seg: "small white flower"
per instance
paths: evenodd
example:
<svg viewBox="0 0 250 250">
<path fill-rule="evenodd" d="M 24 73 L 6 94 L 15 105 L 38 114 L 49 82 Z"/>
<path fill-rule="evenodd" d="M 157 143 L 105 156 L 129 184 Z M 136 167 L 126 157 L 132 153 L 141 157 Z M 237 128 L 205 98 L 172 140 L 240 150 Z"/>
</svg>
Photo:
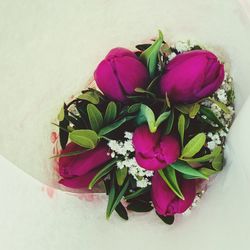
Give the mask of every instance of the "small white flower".
<svg viewBox="0 0 250 250">
<path fill-rule="evenodd" d="M 143 180 L 138 180 L 137 183 L 137 187 L 142 188 L 146 187 L 148 184 L 148 183 L 147 179 L 141 179 Z"/>
<path fill-rule="evenodd" d="M 180 41 L 176 43 L 175 46 L 176 50 L 180 52 L 182 52 L 190 50 L 190 46 L 189 45 L 187 42 Z"/>
<path fill-rule="evenodd" d="M 217 146 L 215 142 L 214 141 L 210 141 L 207 143 L 207 147 L 211 150 L 212 150 Z"/>
<path fill-rule="evenodd" d="M 115 157 L 115 153 L 113 151 L 111 154 L 112 159 L 113 158 Z"/>
<path fill-rule="evenodd" d="M 131 140 L 133 136 L 133 133 L 129 132 L 126 131 L 124 134 L 124 138 Z"/>
<path fill-rule="evenodd" d="M 172 53 L 168 55 L 168 59 L 169 61 L 173 59 L 175 56 L 176 58 L 176 54 L 177 53 L 173 52 Z"/>
</svg>

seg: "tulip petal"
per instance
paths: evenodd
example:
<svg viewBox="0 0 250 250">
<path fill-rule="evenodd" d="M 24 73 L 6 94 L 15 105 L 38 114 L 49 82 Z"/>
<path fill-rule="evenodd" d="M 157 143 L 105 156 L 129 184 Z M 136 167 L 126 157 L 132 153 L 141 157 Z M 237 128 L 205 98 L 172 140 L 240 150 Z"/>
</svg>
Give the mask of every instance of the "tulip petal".
<svg viewBox="0 0 250 250">
<path fill-rule="evenodd" d="M 116 69 L 117 76 L 123 89 L 127 95 L 133 94 L 136 87 L 137 88 L 141 88 L 145 87 L 148 82 L 148 78 L 149 78 L 147 70 L 143 63 L 138 60 L 137 58 L 133 58 L 128 56 L 125 56 L 113 61 Z"/>
<path fill-rule="evenodd" d="M 182 213 L 184 212 L 191 206 L 196 194 L 196 187 L 195 180 L 187 180 L 181 177 L 179 179 L 179 184 L 185 199 L 186 200 L 182 200 L 176 196 L 173 192 L 167 185 L 157 172 L 155 174 L 152 179 L 152 192 L 151 194 L 153 203 L 156 210 L 160 215 L 167 216 L 171 216 L 177 213 Z"/>
<path fill-rule="evenodd" d="M 174 200 L 176 196 L 167 185 L 158 173 L 157 171 L 152 178 L 152 189 L 151 193 L 152 201 L 156 210 L 158 214 L 165 216 L 167 215 L 167 210 L 170 203 Z"/>
<path fill-rule="evenodd" d="M 150 152 L 154 151 L 153 150 L 156 146 L 157 145 L 160 138 L 160 134 L 158 131 L 155 133 L 151 133 L 147 125 L 143 125 L 138 128 L 135 131 L 133 135 L 133 144 L 135 148 L 136 152 L 145 153 Z"/>
<path fill-rule="evenodd" d="M 62 177 L 71 178 L 69 177 L 81 176 L 107 162 L 111 157 L 112 156 L 108 155 L 109 149 L 107 146 L 102 145 L 98 145 L 95 149 L 87 151 L 79 155 L 72 156 L 68 157 L 69 158 L 65 157 L 60 158 L 59 163 L 59 172 Z M 68 145 L 66 148 L 67 152 L 68 150 Z"/>
<path fill-rule="evenodd" d="M 105 95 L 114 100 L 120 101 L 124 101 L 126 98 L 122 90 L 118 79 L 114 72 L 113 68 L 109 60 L 103 60 L 98 66 L 94 73 L 94 78 L 99 88 Z"/>
<path fill-rule="evenodd" d="M 125 48 L 118 47 L 113 49 L 112 49 L 108 54 L 105 59 L 109 60 L 110 59 L 114 59 L 112 58 L 127 56 L 133 58 L 137 58 L 135 54 L 131 51 Z"/>
<path fill-rule="evenodd" d="M 161 149 L 162 153 L 167 166 L 168 165 L 174 163 L 178 158 L 180 154 L 180 146 L 178 141 L 175 137 L 171 136 L 164 136 L 161 141 L 160 144 Z"/>
<path fill-rule="evenodd" d="M 99 169 L 95 170 L 94 170 L 86 174 L 86 175 L 74 177 L 72 178 L 65 178 L 60 180 L 59 183 L 67 187 L 77 189 L 88 187 L 89 184 L 96 174 L 97 174 L 98 170 Z"/>
<path fill-rule="evenodd" d="M 165 161 L 163 161 L 156 157 L 145 157 L 145 155 L 139 152 L 136 152 L 135 157 L 136 160 L 139 166 L 147 170 L 158 170 L 163 168 L 167 166 L 166 165 Z"/>
</svg>

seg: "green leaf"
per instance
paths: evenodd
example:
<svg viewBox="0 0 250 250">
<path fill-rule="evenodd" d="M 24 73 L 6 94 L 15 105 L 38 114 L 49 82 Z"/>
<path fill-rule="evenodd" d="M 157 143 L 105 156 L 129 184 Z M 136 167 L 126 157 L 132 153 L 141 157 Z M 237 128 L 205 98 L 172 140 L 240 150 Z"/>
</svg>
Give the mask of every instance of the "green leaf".
<svg viewBox="0 0 250 250">
<path fill-rule="evenodd" d="M 182 173 L 186 175 L 190 175 L 191 176 L 200 178 L 204 179 L 208 179 L 207 176 L 204 175 L 197 170 L 193 168 L 185 162 L 181 161 L 176 161 L 175 163 L 171 164 L 170 163 L 171 168 L 175 169 L 177 171 Z"/>
<path fill-rule="evenodd" d="M 123 124 L 128 121 L 135 118 L 135 116 L 129 116 L 122 118 L 122 119 L 115 122 L 103 128 L 99 131 L 99 136 L 101 136 L 105 135 L 118 128 Z"/>
<path fill-rule="evenodd" d="M 144 94 L 148 94 L 153 97 L 157 96 L 152 92 L 149 91 L 142 88 L 135 88 L 135 92 Z"/>
<path fill-rule="evenodd" d="M 117 161 L 117 159 L 111 161 L 101 169 L 94 177 L 89 184 L 88 188 L 91 189 L 92 189 L 95 184 L 106 175 L 114 168 L 114 165 Z"/>
<path fill-rule="evenodd" d="M 200 109 L 200 104 L 198 103 L 194 103 L 196 104 L 192 105 L 192 107 L 191 107 L 189 112 L 189 116 L 191 119 L 195 118 L 195 117 L 199 111 Z"/>
<path fill-rule="evenodd" d="M 216 156 L 212 162 L 212 166 L 215 170 L 220 171 L 222 169 L 224 158 L 223 159 L 223 154 L 219 154 L 217 157 Z"/>
<path fill-rule="evenodd" d="M 96 105 L 97 104 L 98 104 L 100 100 L 99 95 L 95 92 L 97 91 L 90 91 L 92 90 L 88 91 L 82 94 L 77 97 L 78 99 L 85 100 L 91 103 Z"/>
<path fill-rule="evenodd" d="M 151 108 L 143 104 L 141 106 L 141 110 L 142 116 L 143 114 L 146 119 L 149 127 L 150 132 L 152 133 L 156 132 L 157 128 L 155 126 L 155 117 L 154 113 Z"/>
<path fill-rule="evenodd" d="M 60 111 L 57 117 L 58 121 L 60 122 L 64 120 L 65 114 L 65 107 L 63 106 Z"/>
<path fill-rule="evenodd" d="M 156 213 L 161 220 L 168 225 L 172 225 L 174 222 L 174 216 L 163 216 L 159 214 L 156 212 Z"/>
<path fill-rule="evenodd" d="M 126 196 L 125 199 L 128 200 L 133 199 L 147 192 L 149 192 L 151 187 L 147 186 L 147 187 L 139 189 L 136 191 Z"/>
<path fill-rule="evenodd" d="M 167 126 L 166 127 L 164 135 L 165 134 L 170 134 L 172 130 L 174 121 L 174 111 L 172 110 L 170 114 L 169 118 L 167 122 Z"/>
<path fill-rule="evenodd" d="M 128 113 L 134 113 L 139 111 L 141 106 L 141 103 L 136 103 L 132 105 L 128 108 Z"/>
<path fill-rule="evenodd" d="M 126 210 L 122 204 L 121 202 L 120 202 L 115 209 L 115 210 L 120 217 L 125 220 L 128 220 L 128 215 Z"/>
<path fill-rule="evenodd" d="M 228 114 L 232 113 L 230 111 L 225 104 L 218 101 L 213 98 L 209 97 L 208 100 L 212 101 L 214 103 L 222 110 L 226 113 Z"/>
<path fill-rule="evenodd" d="M 213 122 L 219 126 L 221 128 L 225 127 L 223 125 L 212 111 L 212 110 L 203 106 L 201 106 L 199 111 L 201 115 L 205 115 L 209 121 Z"/>
<path fill-rule="evenodd" d="M 199 133 L 188 142 L 185 146 L 182 151 L 182 155 L 181 158 L 187 157 L 191 157 L 195 155 L 195 154 L 199 152 L 204 145 L 206 140 L 206 136 L 205 133 Z"/>
<path fill-rule="evenodd" d="M 86 129 L 82 129 L 84 130 L 75 130 L 71 132 L 70 132 L 69 136 L 71 141 L 85 148 L 92 149 L 97 145 L 99 139 L 95 131 Z"/>
<path fill-rule="evenodd" d="M 69 121 L 64 117 L 64 119 L 61 121 L 59 121 L 59 134 L 60 144 L 63 150 L 66 146 L 68 141 L 69 134 L 68 129 L 67 129 L 69 125 Z M 66 108 L 66 104 L 64 104 L 64 116 L 68 114 L 68 112 Z"/>
<path fill-rule="evenodd" d="M 59 158 L 73 156 L 82 154 L 83 153 L 87 151 L 85 148 L 84 150 L 72 151 L 68 153 L 62 154 L 58 154 L 51 157 L 49 158 L 51 159 L 61 157 Z"/>
<path fill-rule="evenodd" d="M 163 112 L 157 119 L 155 123 L 155 127 L 158 128 L 162 122 L 166 120 L 169 116 L 171 112 L 169 111 L 165 112 Z"/>
<path fill-rule="evenodd" d="M 127 189 L 129 185 L 129 178 L 124 184 L 121 189 L 121 190 L 117 196 L 116 197 L 115 199 L 115 194 L 113 197 L 113 190 L 111 189 L 115 189 L 115 185 L 112 185 L 110 192 L 110 193 L 112 192 L 111 198 L 111 202 L 109 199 L 108 206 L 106 213 L 106 217 L 108 218 L 110 217 L 112 213 L 120 202 L 120 201 L 124 195 L 127 190 Z"/>
<path fill-rule="evenodd" d="M 116 102 L 111 101 L 107 106 L 104 117 L 104 124 L 109 124 L 109 123 L 114 121 L 116 117 L 117 113 L 117 107 L 115 103 Z"/>
<path fill-rule="evenodd" d="M 169 166 L 164 169 L 157 170 L 159 171 L 158 172 L 162 178 L 173 192 L 181 199 L 183 200 L 185 199 L 180 189 L 176 176 L 175 170 Z"/>
<path fill-rule="evenodd" d="M 191 104 L 187 104 L 185 105 L 175 105 L 175 108 L 179 111 L 184 114 L 189 114 L 191 106 L 193 106 Z"/>
<path fill-rule="evenodd" d="M 185 117 L 182 113 L 179 117 L 178 122 L 178 130 L 181 140 L 181 144 L 183 148 L 184 139 L 185 123 Z"/>
<path fill-rule="evenodd" d="M 209 177 L 212 175 L 216 174 L 218 172 L 216 171 L 215 170 L 203 167 L 204 168 L 199 169 L 200 173 L 201 173 L 206 176 Z"/>
<path fill-rule="evenodd" d="M 115 184 L 114 177 L 113 177 L 111 182 L 111 186 L 109 191 L 109 195 L 107 207 L 106 212 L 106 218 L 108 219 L 110 216 L 112 212 L 111 212 L 115 197 L 116 192 L 115 188 Z"/>
<path fill-rule="evenodd" d="M 154 88 L 155 85 L 157 84 L 160 77 L 159 75 L 157 76 L 153 79 L 152 79 L 147 88 L 148 92 L 149 91 Z"/>
<path fill-rule="evenodd" d="M 161 46 L 163 42 L 163 35 L 161 31 L 159 31 L 159 38 L 148 48 L 140 55 L 140 58 L 142 61 L 147 67 L 151 78 L 153 78 L 154 77 L 157 70 L 158 58 L 158 54 Z"/>
<path fill-rule="evenodd" d="M 151 204 L 147 202 L 138 200 L 136 201 L 134 201 L 127 206 L 127 209 L 132 211 L 139 212 L 148 212 L 152 210 L 153 210 L 153 208 Z"/>
<path fill-rule="evenodd" d="M 103 118 L 101 113 L 96 106 L 92 104 L 88 104 L 87 107 L 87 111 L 89 119 L 90 124 L 92 129 L 97 132 L 99 131 L 103 124 Z"/>
<path fill-rule="evenodd" d="M 117 182 L 119 186 L 122 186 L 127 175 L 128 170 L 127 167 L 123 167 L 122 169 L 117 168 L 116 172 L 116 176 Z"/>
<path fill-rule="evenodd" d="M 220 146 L 216 146 L 218 147 L 215 147 L 213 151 L 209 154 L 196 158 L 187 158 L 189 159 L 182 158 L 182 160 L 183 160 L 190 163 L 196 162 L 200 163 L 209 161 L 213 159 L 219 155 L 222 149 Z"/>
</svg>

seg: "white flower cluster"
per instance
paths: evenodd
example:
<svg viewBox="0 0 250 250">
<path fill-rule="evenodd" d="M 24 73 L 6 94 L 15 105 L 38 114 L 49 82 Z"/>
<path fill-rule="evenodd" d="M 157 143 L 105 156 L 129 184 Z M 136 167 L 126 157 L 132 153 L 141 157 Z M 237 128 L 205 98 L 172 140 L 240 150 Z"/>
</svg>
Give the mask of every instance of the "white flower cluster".
<svg viewBox="0 0 250 250">
<path fill-rule="evenodd" d="M 171 47 L 176 49 L 177 51 L 181 53 L 187 51 L 191 50 L 195 45 L 196 44 L 189 40 L 187 41 L 179 41 L 173 45 L 171 45 Z M 172 60 L 177 54 L 174 52 L 173 52 L 168 55 L 168 61 Z"/>
<path fill-rule="evenodd" d="M 225 72 L 225 77 L 223 82 L 219 89 L 214 93 L 213 98 L 226 105 L 227 109 L 231 112 L 230 113 L 226 113 L 216 104 L 208 100 L 203 101 L 202 104 L 210 108 L 216 116 L 225 127 L 225 131 L 222 129 L 217 132 L 213 133 L 208 133 L 207 136 L 210 140 L 208 141 L 207 146 L 210 150 L 212 150 L 217 146 L 223 146 L 223 144 L 227 135 L 230 126 L 231 126 L 235 111 L 233 106 L 229 101 L 231 97 L 229 96 L 231 95 L 233 90 L 232 87 L 232 79 L 227 72 L 226 74 Z"/>
<path fill-rule="evenodd" d="M 182 215 L 187 216 L 191 214 L 191 211 L 193 208 L 198 206 L 198 204 L 200 201 L 205 192 L 205 190 L 203 190 L 198 194 L 196 195 L 193 201 L 193 202 L 189 208 L 183 213 L 182 214 Z"/>
<path fill-rule="evenodd" d="M 125 140 L 123 141 L 109 140 L 108 145 L 112 151 L 111 153 L 111 157 L 114 158 L 121 158 L 121 160 L 117 161 L 116 166 L 117 164 L 117 168 L 121 169 L 125 167 L 128 168 L 128 173 L 133 176 L 136 181 L 136 183 L 137 187 L 142 188 L 152 184 L 150 183 L 149 177 L 153 176 L 153 171 L 149 171 L 142 168 L 138 165 L 133 154 L 130 153 L 134 153 L 134 149 L 132 141 L 132 133 L 126 131 L 124 136 Z"/>
</svg>

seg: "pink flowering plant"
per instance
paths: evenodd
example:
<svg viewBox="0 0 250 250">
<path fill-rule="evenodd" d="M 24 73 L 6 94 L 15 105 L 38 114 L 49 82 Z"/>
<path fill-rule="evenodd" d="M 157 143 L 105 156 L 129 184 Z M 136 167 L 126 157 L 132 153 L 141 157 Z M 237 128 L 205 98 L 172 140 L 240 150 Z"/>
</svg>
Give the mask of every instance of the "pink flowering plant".
<svg viewBox="0 0 250 250">
<path fill-rule="evenodd" d="M 87 188 L 91 190 L 97 185 L 104 184 L 108 200 L 106 213 L 108 219 L 114 211 L 123 219 L 128 220 L 128 211 L 143 212 L 155 211 L 159 218 L 168 224 L 173 224 L 176 214 L 187 214 L 193 208 L 204 193 L 210 178 L 222 170 L 224 163 L 223 151 L 226 137 L 233 120 L 234 112 L 234 93 L 232 85 L 232 79 L 224 69 L 224 65 L 215 54 L 199 45 L 189 42 L 180 42 L 170 46 L 164 41 L 162 31 L 157 38 L 148 44 L 137 45 L 135 51 L 131 51 L 125 48 L 113 48 L 99 64 L 94 73 L 95 88 L 87 88 L 69 102 L 64 104 L 58 116 L 59 135 L 61 148 L 60 154 L 52 156 L 59 158 L 59 167 L 58 174 L 60 184 L 73 189 L 82 189 Z"/>
</svg>

